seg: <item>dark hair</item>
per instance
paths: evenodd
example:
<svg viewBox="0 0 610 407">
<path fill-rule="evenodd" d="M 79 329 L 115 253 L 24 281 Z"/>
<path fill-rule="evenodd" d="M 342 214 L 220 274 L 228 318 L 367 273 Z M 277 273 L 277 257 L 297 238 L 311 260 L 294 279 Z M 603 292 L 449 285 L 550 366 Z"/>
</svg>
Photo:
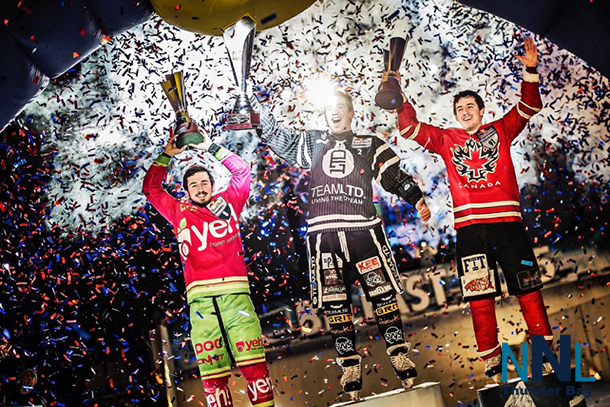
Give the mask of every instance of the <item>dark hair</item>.
<svg viewBox="0 0 610 407">
<path fill-rule="evenodd" d="M 484 103 L 482 98 L 475 92 L 470 90 L 465 90 L 467 91 L 462 91 L 455 95 L 453 101 L 453 112 L 455 116 L 456 114 L 456 105 L 460 99 L 462 99 L 468 97 L 473 97 L 479 109 L 483 109 L 484 107 Z"/>
<path fill-rule="evenodd" d="M 333 92 L 333 96 L 336 98 L 340 98 L 344 100 L 345 101 L 349 111 L 354 111 L 353 106 L 352 97 L 346 92 L 340 89 L 335 89 Z"/>
<path fill-rule="evenodd" d="M 195 174 L 199 172 L 206 172 L 208 175 L 211 183 L 212 189 L 214 186 L 214 179 L 212 174 L 206 167 L 199 165 L 193 165 L 184 173 L 183 178 L 183 184 L 182 184 L 185 191 L 188 191 L 188 187 L 187 182 L 188 182 L 188 178 Z"/>
</svg>

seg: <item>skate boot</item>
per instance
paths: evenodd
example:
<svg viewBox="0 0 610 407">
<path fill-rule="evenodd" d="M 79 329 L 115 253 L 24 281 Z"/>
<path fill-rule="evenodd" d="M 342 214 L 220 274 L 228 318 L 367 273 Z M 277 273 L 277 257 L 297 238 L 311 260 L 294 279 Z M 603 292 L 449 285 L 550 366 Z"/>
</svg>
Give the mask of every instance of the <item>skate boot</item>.
<svg viewBox="0 0 610 407">
<path fill-rule="evenodd" d="M 409 342 L 395 345 L 388 348 L 387 352 L 390 358 L 391 363 L 394 369 L 395 373 L 401 381 L 403 388 L 408 389 L 412 387 L 417 373 L 414 363 L 409 359 L 408 352 L 410 348 Z"/>
<path fill-rule="evenodd" d="M 339 357 L 336 360 L 343 370 L 343 374 L 340 380 L 340 384 L 342 385 L 345 392 L 353 399 L 359 399 L 359 393 L 362 388 L 361 355 L 353 355 L 355 356 Z"/>
<path fill-rule="evenodd" d="M 543 354 L 543 359 L 542 372 L 543 376 L 549 375 L 550 374 L 554 372 L 553 368 L 551 364 L 548 360 L 546 356 L 546 355 Z"/>
<path fill-rule="evenodd" d="M 500 354 L 485 360 L 485 374 L 487 378 L 491 379 L 498 384 L 502 382 L 502 373 L 501 358 Z"/>
</svg>

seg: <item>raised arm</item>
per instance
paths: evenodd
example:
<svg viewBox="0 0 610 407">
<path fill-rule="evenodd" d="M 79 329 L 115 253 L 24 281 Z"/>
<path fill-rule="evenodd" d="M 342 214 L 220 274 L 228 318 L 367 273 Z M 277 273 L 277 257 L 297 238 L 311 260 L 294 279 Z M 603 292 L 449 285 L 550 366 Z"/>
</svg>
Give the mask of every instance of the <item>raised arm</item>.
<svg viewBox="0 0 610 407">
<path fill-rule="evenodd" d="M 145 175 L 143 185 L 143 191 L 146 197 L 153 206 L 171 223 L 173 219 L 177 200 L 165 191 L 162 186 L 163 181 L 166 176 L 166 169 L 173 156 L 184 151 L 186 147 L 176 148 L 176 136 L 170 130 L 170 138 L 163 152 L 153 163 Z"/>
<path fill-rule="evenodd" d="M 253 107 L 261 116 L 262 133 L 261 138 L 271 149 L 277 155 L 292 165 L 305 169 L 311 169 L 311 158 L 313 154 L 313 136 L 312 132 L 294 130 L 286 127 L 277 122 L 271 113 L 269 109 L 261 105 L 256 97 L 252 96 L 250 100 Z"/>
<path fill-rule="evenodd" d="M 251 173 L 249 164 L 236 154 L 221 146 L 212 143 L 207 150 L 217 159 L 231 172 L 231 178 L 227 187 L 226 194 L 231 201 L 235 202 L 235 208 L 239 213 L 245 204 L 249 196 L 250 190 Z"/>
<path fill-rule="evenodd" d="M 430 211 L 425 202 L 422 191 L 412 177 L 400 168 L 400 158 L 386 142 L 375 136 L 374 141 L 375 151 L 372 166 L 373 174 L 377 183 L 382 186 L 385 190 L 400 197 L 414 207 L 420 214 L 423 221 L 427 222 L 430 217 Z"/>
<path fill-rule="evenodd" d="M 502 125 L 505 127 L 509 143 L 513 141 L 522 131 L 531 117 L 540 111 L 542 107 L 542 103 L 539 90 L 539 75 L 536 68 L 537 64 L 537 49 L 533 39 L 527 37 L 524 42 L 525 51 L 523 56 L 515 55 L 515 57 L 521 61 L 525 68 L 524 78 L 521 87 L 521 99 L 501 121 Z"/>
<path fill-rule="evenodd" d="M 412 105 L 405 96 L 404 98 L 405 101 L 402 106 L 397 109 L 398 117 L 398 125 L 401 136 L 408 140 L 413 140 L 423 147 L 432 152 L 437 153 L 441 150 L 441 146 L 443 141 L 442 133 L 442 129 L 420 122 Z"/>
</svg>

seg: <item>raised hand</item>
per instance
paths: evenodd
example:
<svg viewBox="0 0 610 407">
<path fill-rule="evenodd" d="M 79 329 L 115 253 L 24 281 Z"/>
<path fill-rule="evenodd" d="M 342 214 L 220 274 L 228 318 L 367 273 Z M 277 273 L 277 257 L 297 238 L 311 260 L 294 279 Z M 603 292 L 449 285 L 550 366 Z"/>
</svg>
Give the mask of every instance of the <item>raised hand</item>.
<svg viewBox="0 0 610 407">
<path fill-rule="evenodd" d="M 515 55 L 516 58 L 519 59 L 522 64 L 526 67 L 536 67 L 537 63 L 537 49 L 534 40 L 528 37 L 524 40 L 525 52 L 524 56 Z"/>
<path fill-rule="evenodd" d="M 164 152 L 171 157 L 172 157 L 177 154 L 181 153 L 185 150 L 187 146 L 183 146 L 182 148 L 178 148 L 176 145 L 176 133 L 175 135 L 173 129 L 174 128 L 170 129 L 170 137 L 168 143 L 165 148 Z"/>
</svg>

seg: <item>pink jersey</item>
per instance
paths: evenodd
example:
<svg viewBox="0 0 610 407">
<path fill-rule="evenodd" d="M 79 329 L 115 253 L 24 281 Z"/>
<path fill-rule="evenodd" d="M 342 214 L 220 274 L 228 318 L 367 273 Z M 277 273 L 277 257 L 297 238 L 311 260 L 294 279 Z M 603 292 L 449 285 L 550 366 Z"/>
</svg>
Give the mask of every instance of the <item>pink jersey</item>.
<svg viewBox="0 0 610 407">
<path fill-rule="evenodd" d="M 196 297 L 233 293 L 249 293 L 249 287 L 238 220 L 239 215 L 248 198 L 250 190 L 250 167 L 240 157 L 221 147 L 214 155 L 232 174 L 228 187 L 225 191 L 215 195 L 205 207 L 200 207 L 187 200 L 176 200 L 161 187 L 166 175 L 166 168 L 170 160 L 169 156 L 161 155 L 151 166 L 144 179 L 143 190 L 147 198 L 156 209 L 172 224 L 179 243 L 179 251 L 184 267 L 184 272 L 187 289 L 187 298 L 190 303 Z"/>
<path fill-rule="evenodd" d="M 482 126 L 476 134 L 470 135 L 460 128 L 441 128 L 418 122 L 412 104 L 406 102 L 398 109 L 399 127 L 402 137 L 413 140 L 431 152 L 439 154 L 446 164 L 454 207 L 455 227 L 459 228 L 470 224 L 521 221 L 518 186 L 510 152 L 511 143 L 521 132 L 530 118 L 541 109 L 542 105 L 538 88 L 537 75 L 526 76 L 526 80 L 535 78 L 535 82 L 522 82 L 522 97 L 519 103 L 502 118 Z"/>
</svg>

